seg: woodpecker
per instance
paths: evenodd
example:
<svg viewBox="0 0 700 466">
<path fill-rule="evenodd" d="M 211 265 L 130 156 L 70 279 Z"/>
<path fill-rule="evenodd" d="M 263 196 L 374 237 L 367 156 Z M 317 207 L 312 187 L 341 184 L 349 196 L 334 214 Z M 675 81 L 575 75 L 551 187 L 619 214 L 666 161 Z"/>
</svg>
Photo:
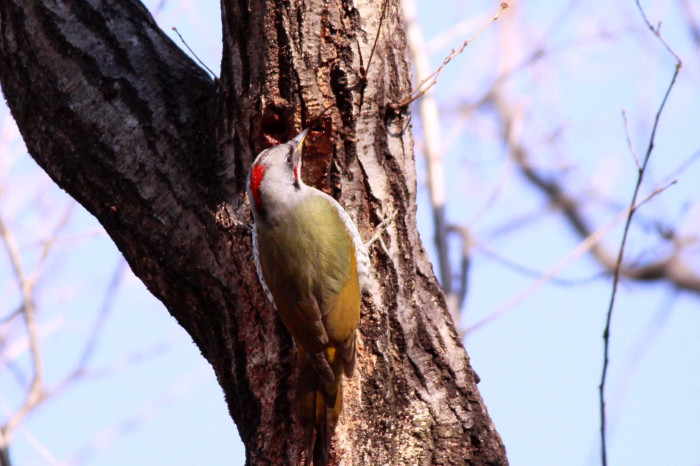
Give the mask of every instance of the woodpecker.
<svg viewBox="0 0 700 466">
<path fill-rule="evenodd" d="M 360 318 L 361 291 L 366 288 L 369 271 L 367 251 L 356 227 L 348 214 L 336 200 L 319 190 L 305 184 L 300 177 L 302 146 L 307 133 L 308 128 L 290 141 L 264 150 L 256 158 L 248 174 L 247 193 L 254 221 L 253 246 L 256 269 L 264 291 L 277 310 L 297 349 L 297 383 L 294 408 L 306 435 L 306 463 L 313 459 L 314 465 L 325 465 L 328 459 L 329 444 L 342 407 L 342 378 L 352 376 L 356 358 L 356 331 Z"/>
</svg>

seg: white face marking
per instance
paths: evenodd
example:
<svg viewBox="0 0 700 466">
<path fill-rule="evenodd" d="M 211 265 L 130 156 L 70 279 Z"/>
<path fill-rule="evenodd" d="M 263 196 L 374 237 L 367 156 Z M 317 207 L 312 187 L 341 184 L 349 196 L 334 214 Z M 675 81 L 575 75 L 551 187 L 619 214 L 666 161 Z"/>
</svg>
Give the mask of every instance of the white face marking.
<svg viewBox="0 0 700 466">
<path fill-rule="evenodd" d="M 269 221 L 274 221 L 274 219 L 286 214 L 302 200 L 308 193 L 305 186 L 299 176 L 301 168 L 301 148 L 300 141 L 293 140 L 286 143 L 275 146 L 265 150 L 259 154 L 252 166 L 261 165 L 265 167 L 262 177 L 258 185 L 258 193 L 251 192 L 250 179 L 248 185 L 248 193 L 251 206 L 256 222 L 264 218 Z M 257 212 L 255 198 L 259 196 L 261 212 Z"/>
</svg>

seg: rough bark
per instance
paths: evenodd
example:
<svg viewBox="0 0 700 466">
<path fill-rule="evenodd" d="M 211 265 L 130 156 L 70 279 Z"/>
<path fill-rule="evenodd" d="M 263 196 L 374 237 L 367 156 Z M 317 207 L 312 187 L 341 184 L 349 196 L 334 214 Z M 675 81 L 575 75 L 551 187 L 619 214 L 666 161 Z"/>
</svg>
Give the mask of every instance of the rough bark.
<svg viewBox="0 0 700 466">
<path fill-rule="evenodd" d="M 0 84 L 32 157 L 63 188 L 99 220 L 136 273 L 186 330 L 213 367 L 246 448 L 248 464 L 295 464 L 301 456 L 300 434 L 290 415 L 294 367 L 291 340 L 263 296 L 252 265 L 248 211 L 244 194 L 245 175 L 255 153 L 271 143 L 289 138 L 304 125 L 315 125 L 306 145 L 304 179 L 337 197 L 355 219 L 365 240 L 388 212 L 399 212 L 384 237 L 387 250 L 375 244 L 371 252 L 375 280 L 370 294 L 364 297 L 355 377 L 345 387 L 345 407 L 335 436 L 332 464 L 506 464 L 505 452 L 476 387 L 477 382 L 417 233 L 415 213 L 416 182 L 408 115 L 389 111 L 387 106 L 410 92 L 409 66 L 398 5 L 390 1 L 383 22 L 381 2 L 273 1 L 253 2 L 222 0 L 224 49 L 220 82 L 214 83 L 159 30 L 147 10 L 135 0 L 3 0 L 0 4 Z M 365 83 L 363 72 L 380 25 L 381 31 Z"/>
</svg>

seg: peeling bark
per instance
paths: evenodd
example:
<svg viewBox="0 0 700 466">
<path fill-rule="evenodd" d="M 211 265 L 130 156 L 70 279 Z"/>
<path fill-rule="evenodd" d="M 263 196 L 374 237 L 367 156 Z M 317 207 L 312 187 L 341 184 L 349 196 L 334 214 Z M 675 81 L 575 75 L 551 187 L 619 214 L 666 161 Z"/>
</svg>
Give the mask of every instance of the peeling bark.
<svg viewBox="0 0 700 466">
<path fill-rule="evenodd" d="M 391 2 L 380 22 L 381 4 L 369 1 L 355 3 L 308 0 L 303 2 L 222 0 L 223 41 L 222 78 L 215 84 L 160 31 L 145 8 L 134 0 L 4 0 L 0 5 L 0 84 L 32 157 L 54 180 L 99 220 L 142 281 L 187 331 L 213 367 L 246 448 L 248 464 L 294 464 L 301 458 L 301 433 L 289 415 L 294 383 L 294 356 L 290 338 L 264 298 L 252 264 L 248 210 L 244 194 L 245 176 L 255 154 L 273 142 L 286 140 L 306 125 L 314 126 L 305 148 L 304 179 L 337 198 L 354 218 L 365 240 L 390 211 L 399 213 L 383 237 L 387 250 L 375 244 L 371 251 L 374 279 L 370 295 L 364 297 L 355 376 L 345 385 L 345 405 L 333 444 L 331 464 L 506 464 L 505 451 L 476 387 L 477 380 L 452 322 L 416 229 L 416 184 L 409 115 L 386 110 L 410 91 L 409 65 L 398 4 Z M 363 72 L 381 22 L 379 40 L 365 80 Z"/>
</svg>

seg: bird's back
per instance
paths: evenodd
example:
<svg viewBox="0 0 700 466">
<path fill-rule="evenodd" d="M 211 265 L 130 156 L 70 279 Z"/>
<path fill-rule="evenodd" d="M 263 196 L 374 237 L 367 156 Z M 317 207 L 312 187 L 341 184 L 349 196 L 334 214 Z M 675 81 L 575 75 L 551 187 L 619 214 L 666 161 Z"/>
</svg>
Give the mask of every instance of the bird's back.
<svg viewBox="0 0 700 466">
<path fill-rule="evenodd" d="M 257 232 L 258 251 L 262 274 L 283 320 L 297 342 L 308 350 L 314 351 L 318 344 L 316 332 L 307 327 L 313 325 L 314 310 L 309 308 L 315 305 L 308 300 L 314 300 L 320 312 L 329 343 L 340 343 L 353 336 L 359 320 L 360 292 L 356 268 L 355 250 L 351 236 L 333 205 L 322 195 L 313 193 L 291 209 L 288 213 Z"/>
</svg>

